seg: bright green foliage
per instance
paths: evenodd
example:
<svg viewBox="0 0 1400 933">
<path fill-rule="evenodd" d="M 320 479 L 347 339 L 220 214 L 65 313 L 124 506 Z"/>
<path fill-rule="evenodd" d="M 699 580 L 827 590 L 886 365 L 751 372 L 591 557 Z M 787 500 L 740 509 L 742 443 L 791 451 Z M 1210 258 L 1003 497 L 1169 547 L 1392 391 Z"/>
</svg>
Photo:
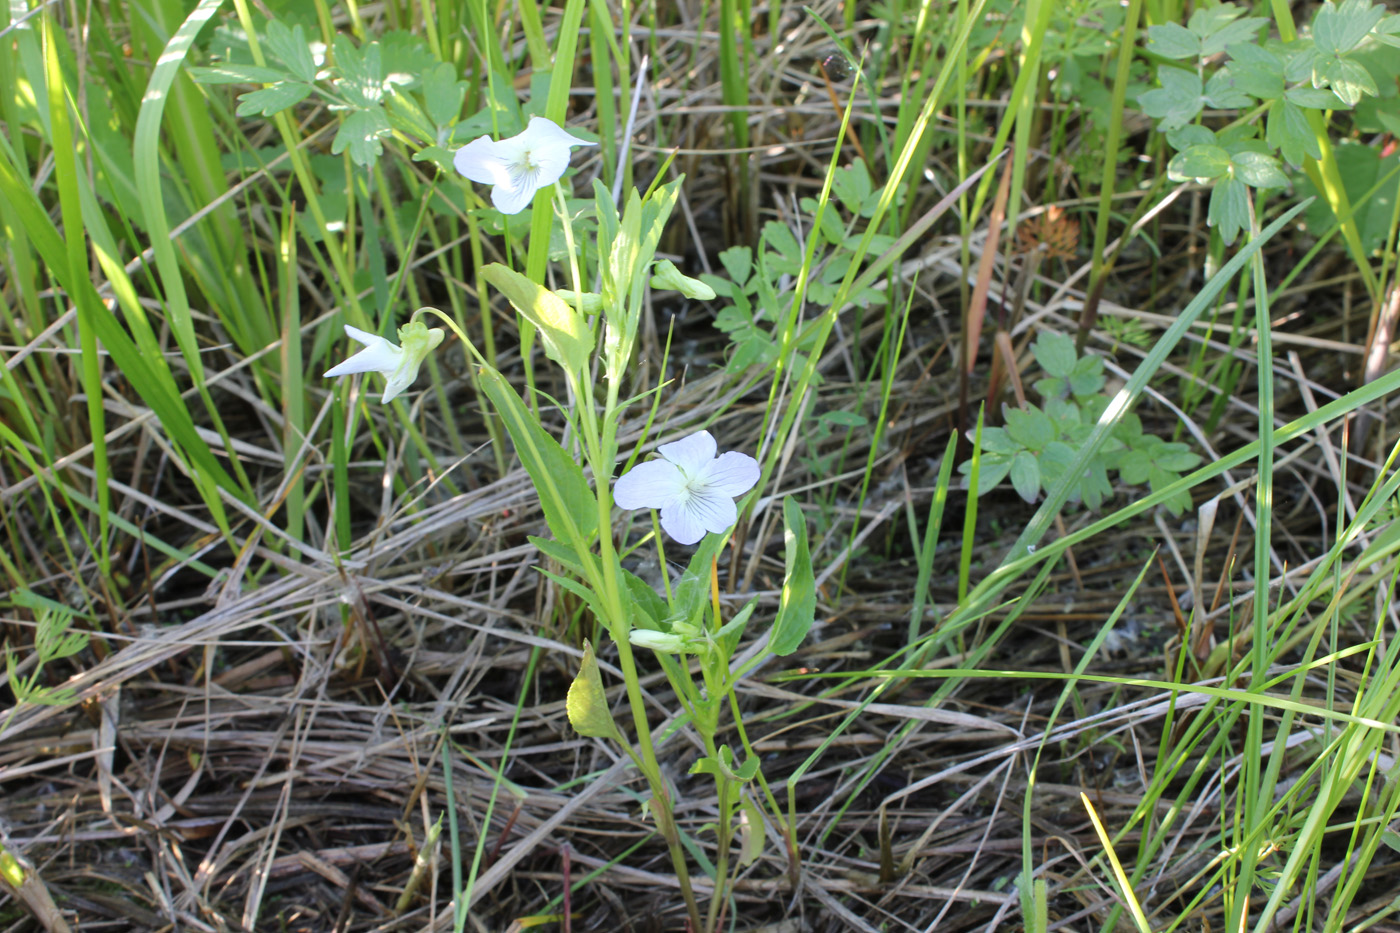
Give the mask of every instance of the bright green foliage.
<svg viewBox="0 0 1400 933">
<path fill-rule="evenodd" d="M 783 502 L 785 553 L 786 568 L 778 616 L 770 637 L 769 650 L 780 656 L 786 656 L 800 647 L 815 619 L 816 589 L 809 548 L 805 517 L 796 502 L 790 497 L 785 497 Z"/>
<path fill-rule="evenodd" d="M 1172 181 L 1192 180 L 1213 186 L 1208 218 L 1228 244 L 1249 224 L 1249 188 L 1262 190 L 1284 188 L 1290 183 L 1279 159 L 1299 168 L 1306 157 L 1321 159 L 1323 150 L 1304 110 L 1347 110 L 1380 90 L 1363 54 L 1377 45 L 1400 46 L 1400 15 L 1386 17 L 1383 8 L 1366 0 L 1343 0 L 1342 4 L 1324 3 L 1315 16 L 1312 35 L 1286 44 L 1258 39 L 1267 19 L 1242 16 L 1244 8 L 1229 3 L 1197 9 L 1186 26 L 1170 23 L 1148 28 L 1148 51 L 1184 65 L 1164 64 L 1156 69 L 1159 86 L 1138 96 L 1143 111 L 1155 119 L 1177 153 L 1167 168 Z M 1246 112 L 1244 119 L 1216 132 L 1199 122 L 1205 109 Z"/>
<path fill-rule="evenodd" d="M 541 498 L 541 504 L 550 527 L 561 539 L 575 547 L 587 542 L 597 532 L 597 512 L 592 491 L 578 463 L 538 422 L 515 391 L 497 371 L 483 368 L 479 376 L 481 385 L 504 422 L 519 455 Z"/>
<path fill-rule="evenodd" d="M 580 311 L 557 295 L 519 273 L 499 263 L 492 263 L 481 270 L 483 277 L 506 296 L 516 310 L 536 327 L 542 338 L 546 355 L 567 370 L 578 373 L 587 365 L 595 339 Z"/>
<path fill-rule="evenodd" d="M 74 613 L 47 600 L 32 598 L 25 601 L 32 603 L 38 611 L 34 641 L 34 648 L 38 662 L 28 677 L 20 676 L 15 652 L 7 643 L 4 649 L 8 683 L 16 701 L 11 711 L 11 717 L 26 704 L 63 705 L 73 702 L 74 696 L 72 690 L 43 686 L 44 667 L 52 662 L 75 655 L 87 647 L 89 637 L 86 631 L 69 631 Z M 0 728 L 9 724 L 7 720 Z"/>
<path fill-rule="evenodd" d="M 425 146 L 450 144 L 467 88 L 451 65 L 436 61 L 421 38 L 404 32 L 388 32 L 380 39 L 357 46 L 347 35 L 336 35 L 328 55 L 311 45 L 303 27 L 269 20 L 260 38 L 268 58 L 266 67 L 255 66 L 246 36 L 222 29 L 209 51 L 223 60 L 213 66 L 187 69 L 198 82 L 209 84 L 264 84 L 263 88 L 240 95 L 237 115 L 271 117 L 316 94 L 343 116 L 330 148 L 333 154 L 347 153 L 356 165 L 372 167 L 383 153 L 383 141 L 396 131 Z M 483 111 L 473 120 L 460 123 L 459 141 L 469 131 L 490 132 L 490 111 Z M 425 149 L 425 159 L 433 155 Z"/>
<path fill-rule="evenodd" d="M 1004 426 L 984 428 L 978 494 L 982 496 L 1008 478 L 1020 497 L 1031 502 L 1060 479 L 1108 406 L 1109 398 L 1100 392 L 1104 384 L 1102 359 L 1093 356 L 1077 357 L 1071 338 L 1044 331 L 1031 349 L 1046 375 L 1033 384 L 1044 402 L 1043 408 L 1030 405 L 1023 409 L 1003 408 Z M 1098 456 L 1089 463 L 1070 498 L 1096 510 L 1113 494 L 1108 472 L 1116 469 L 1122 482 L 1132 485 L 1147 483 L 1154 492 L 1179 479 L 1182 473 L 1199 465 L 1201 458 L 1185 445 L 1143 433 L 1140 418 L 1130 413 L 1120 418 Z M 1167 501 L 1167 509 L 1177 515 L 1190 506 L 1190 496 L 1184 493 Z M 961 464 L 959 472 L 968 477 L 971 463 Z"/>
<path fill-rule="evenodd" d="M 788 226 L 772 220 L 763 227 L 757 254 L 747 246 L 734 246 L 718 255 L 729 279 L 708 273 L 700 279 L 728 302 L 716 315 L 715 327 L 727 334 L 734 348 L 725 368 L 733 375 L 772 365 L 778 359 L 780 336 L 774 324 L 786 318 L 792 303 L 792 292 L 803 269 L 805 246 Z M 829 206 L 816 229 L 818 243 L 806 292 L 807 302 L 820 306 L 832 304 L 864 233 L 864 221 L 873 215 L 881 194 L 864 163 L 858 158 L 851 166 L 837 169 L 832 180 L 832 193 L 850 216 L 845 222 L 834 206 Z M 816 332 L 810 327 L 799 327 L 790 365 L 801 372 L 807 359 L 801 351 L 810 348 Z M 868 287 L 851 297 L 852 303 L 864 307 L 883 300 L 883 291 Z M 870 253 L 884 253 L 895 239 L 878 233 L 871 238 Z M 817 213 L 817 201 L 805 197 L 798 203 L 811 220 Z M 896 196 L 896 204 L 903 199 L 903 185 Z M 813 225 L 808 222 L 803 231 L 812 231 Z"/>
<path fill-rule="evenodd" d="M 1400 165 L 1400 153 L 1386 154 L 1380 147 L 1356 141 L 1344 141 L 1333 148 L 1344 188 L 1351 204 L 1356 205 L 1355 220 L 1364 249 L 1369 253 L 1383 248 L 1392 233 L 1396 192 L 1395 178 Z M 1325 199 L 1318 198 L 1310 204 L 1305 215 L 1309 227 L 1314 230 L 1326 230 L 1335 223 L 1335 216 Z M 1301 178 L 1298 185 L 1298 197 L 1308 197 L 1318 193 L 1309 178 Z M 1392 52 L 1397 60 L 1396 64 L 1400 68 L 1400 53 Z"/>
</svg>

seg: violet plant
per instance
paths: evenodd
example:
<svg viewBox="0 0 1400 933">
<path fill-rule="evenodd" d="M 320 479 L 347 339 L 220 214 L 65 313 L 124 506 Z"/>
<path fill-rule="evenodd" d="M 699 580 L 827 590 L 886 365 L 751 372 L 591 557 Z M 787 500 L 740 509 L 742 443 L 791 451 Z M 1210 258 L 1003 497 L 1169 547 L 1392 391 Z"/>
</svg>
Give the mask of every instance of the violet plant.
<svg viewBox="0 0 1400 933">
<path fill-rule="evenodd" d="M 780 610 L 764 646 L 740 666 L 733 659 L 746 625 L 758 606 L 756 598 L 727 620 L 720 598 L 718 559 L 740 517 L 735 498 L 752 494 L 761 474 L 756 459 L 740 451 L 717 455 L 717 441 L 703 428 L 657 447 L 658 459 L 645 460 L 611 483 L 619 457 L 618 428 L 637 400 L 620 397 L 628 381 L 647 287 L 671 289 L 701 301 L 715 296 L 711 289 L 654 254 L 679 192 L 679 179 L 641 194 L 634 189 L 619 210 L 608 190 L 595 180 L 593 208 L 597 224 L 597 292 L 586 291 L 576 250 L 567 273 L 573 287 L 556 291 L 502 264 L 491 264 L 480 271 L 540 336 L 544 354 L 558 366 L 574 404 L 564 411 L 576 449 L 567 449 L 545 429 L 537 415 L 448 315 L 423 307 L 399 330 L 402 345 L 346 328 L 366 348 L 325 375 L 378 371 L 389 377 L 384 402 L 405 391 L 443 335 L 417 318 L 436 316 L 461 339 L 479 366 L 478 382 L 498 413 L 536 490 L 552 537 L 530 539 L 561 572 L 540 571 L 586 605 L 616 649 L 631 718 L 630 738 L 613 718 L 593 647 L 585 641 L 581 668 L 568 693 L 567 714 L 578 733 L 615 742 L 643 775 L 651 792 L 647 807 L 667 845 L 694 930 L 716 931 L 724 920 L 732 876 L 760 855 L 767 837 L 761 799 L 786 841 L 791 867 L 797 868 L 792 830 L 762 776 L 736 710 L 735 683 L 768 655 L 790 653 L 800 645 L 813 621 L 816 594 L 803 517 L 794 502 L 784 501 L 788 565 Z M 712 776 L 719 804 L 712 874 L 713 894 L 703 916 L 690 879 L 686 848 L 647 716 L 634 646 L 653 653 L 680 703 L 666 729 L 692 728 L 705 752 L 691 771 Z M 497 142 L 482 136 L 456 152 L 453 163 L 469 180 L 492 185 L 491 201 L 501 212 L 514 213 L 534 204 L 537 191 L 553 186 L 552 206 L 568 243 L 575 241 L 562 192 L 556 183 L 567 167 L 572 146 L 590 145 L 542 117 L 533 117 L 524 133 Z M 653 509 L 654 542 L 666 567 L 662 531 L 682 545 L 698 545 L 681 580 L 662 594 L 623 567 L 614 533 L 614 504 L 624 509 Z M 724 706 L 735 711 L 733 726 L 742 748 L 737 752 L 718 742 Z"/>
</svg>

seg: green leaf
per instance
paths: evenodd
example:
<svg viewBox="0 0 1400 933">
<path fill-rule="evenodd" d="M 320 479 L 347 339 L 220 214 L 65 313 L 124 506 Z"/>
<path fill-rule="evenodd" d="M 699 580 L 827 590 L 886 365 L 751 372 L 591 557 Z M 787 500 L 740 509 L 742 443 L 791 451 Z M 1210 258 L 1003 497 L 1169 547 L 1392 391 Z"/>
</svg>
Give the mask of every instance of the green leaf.
<svg viewBox="0 0 1400 933">
<path fill-rule="evenodd" d="M 730 621 L 721 627 L 719 631 L 715 633 L 715 641 L 719 644 L 724 657 L 730 657 L 736 649 L 748 621 L 756 610 L 758 603 L 758 597 L 754 597 Z"/>
<path fill-rule="evenodd" d="M 1340 109 L 1348 106 L 1331 89 L 1325 88 L 1303 87 L 1297 87 L 1285 91 L 1285 97 L 1288 101 L 1301 108 L 1326 110 L 1331 109 Z"/>
<path fill-rule="evenodd" d="M 363 167 L 368 167 L 374 164 L 382 152 L 380 137 L 389 133 L 391 129 L 386 116 L 381 108 L 375 106 L 373 109 L 357 110 L 343 121 L 332 143 L 332 154 L 339 155 L 348 149 L 352 162 Z"/>
<path fill-rule="evenodd" d="M 497 371 L 488 367 L 480 367 L 480 383 L 505 425 L 540 498 L 547 523 L 555 535 L 576 548 L 585 544 L 597 532 L 598 512 L 597 502 L 579 464 L 540 426 L 516 392 Z"/>
<path fill-rule="evenodd" d="M 1174 23 L 1160 25 L 1149 27 L 1147 31 L 1148 38 L 1147 51 L 1170 59 L 1181 60 L 1198 57 L 1201 50 L 1201 42 L 1197 35 L 1183 26 Z"/>
<path fill-rule="evenodd" d="M 1300 107 L 1288 99 L 1274 101 L 1270 106 L 1266 123 L 1266 139 L 1268 143 L 1278 149 L 1286 161 L 1296 168 L 1301 168 L 1306 154 L 1320 160 L 1322 155 L 1320 145 Z"/>
<path fill-rule="evenodd" d="M 1236 176 L 1250 186 L 1257 188 L 1277 188 L 1288 187 L 1288 179 L 1275 159 L 1271 156 L 1252 151 L 1246 151 L 1235 154 L 1232 159 L 1236 172 Z"/>
<path fill-rule="evenodd" d="M 1064 334 L 1043 330 L 1032 347 L 1033 355 L 1043 370 L 1049 375 L 1062 378 L 1068 377 L 1074 367 L 1077 357 L 1073 339 Z"/>
<path fill-rule="evenodd" d="M 1041 483 L 1041 474 L 1039 465 L 1035 456 L 1028 451 L 1020 451 L 1013 460 L 1010 469 L 1010 478 L 1014 489 L 1021 498 L 1027 502 L 1034 502 L 1039 494 Z"/>
<path fill-rule="evenodd" d="M 746 867 L 753 863 L 762 853 L 766 842 L 766 828 L 760 808 L 746 795 L 740 798 L 740 818 L 739 833 L 741 844 L 739 860 L 740 867 Z"/>
<path fill-rule="evenodd" d="M 269 87 L 240 95 L 236 115 L 242 117 L 258 114 L 265 116 L 271 116 L 295 105 L 311 94 L 312 87 L 298 82 L 280 82 Z"/>
<path fill-rule="evenodd" d="M 1380 91 L 1367 69 L 1358 62 L 1347 59 L 1339 59 L 1323 71 L 1323 75 L 1329 83 L 1332 90 L 1347 106 L 1355 106 L 1364 95 L 1377 96 Z"/>
<path fill-rule="evenodd" d="M 278 69 L 231 63 L 221 63 L 214 66 L 192 66 L 186 69 L 194 80 L 203 84 L 236 84 L 247 83 L 268 84 L 284 81 L 287 77 L 287 73 Z"/>
<path fill-rule="evenodd" d="M 1087 355 L 1077 360 L 1069 377 L 1070 388 L 1073 396 L 1081 399 L 1096 393 L 1103 387 L 1105 380 L 1103 373 L 1103 359 L 1093 355 Z"/>
<path fill-rule="evenodd" d="M 1254 43 L 1258 41 L 1259 30 L 1270 21 L 1260 17 L 1246 17 L 1215 30 L 1202 40 L 1201 53 L 1204 58 L 1220 54 L 1230 45 Z"/>
<path fill-rule="evenodd" d="M 859 214 L 866 199 L 872 193 L 872 184 L 868 169 L 862 159 L 856 158 L 849 167 L 839 168 L 834 172 L 832 180 L 832 191 L 851 214 Z"/>
<path fill-rule="evenodd" d="M 985 454 L 981 459 L 978 473 L 976 495 L 980 497 L 995 489 L 1008 474 L 1012 464 L 1012 456 L 1004 454 Z M 966 486 L 970 489 L 972 462 L 968 461 L 959 465 L 959 473 L 966 478 Z"/>
<path fill-rule="evenodd" d="M 1372 6 L 1369 0 L 1344 0 L 1340 5 L 1327 2 L 1315 14 L 1312 25 L 1314 43 L 1322 53 L 1332 56 L 1339 56 L 1351 51 L 1360 43 L 1385 14 L 1384 6 Z"/>
<path fill-rule="evenodd" d="M 1202 80 L 1196 72 L 1174 67 L 1159 67 L 1158 77 L 1162 87 L 1139 94 L 1139 105 L 1147 115 L 1159 120 L 1159 129 L 1165 131 L 1184 126 L 1192 121 L 1201 110 L 1204 104 Z"/>
<path fill-rule="evenodd" d="M 1039 409 L 1034 406 L 1028 406 L 1024 409 L 1015 409 L 1008 406 L 1002 409 L 1008 435 L 1023 447 L 1033 451 L 1040 451 L 1056 438 L 1054 422 Z"/>
<path fill-rule="evenodd" d="M 792 274 L 797 272 L 803 260 L 803 250 L 792 232 L 785 224 L 775 221 L 770 221 L 763 226 L 762 239 L 784 262 L 773 262 L 773 268 Z"/>
<path fill-rule="evenodd" d="M 1217 109 L 1233 109 L 1247 107 L 1254 102 L 1252 97 L 1241 88 L 1237 86 L 1229 69 L 1223 68 L 1216 71 L 1205 84 L 1204 96 L 1208 104 Z"/>
<path fill-rule="evenodd" d="M 422 87 L 426 111 L 430 119 L 439 127 L 444 127 L 453 123 L 460 116 L 467 85 L 458 79 L 456 69 L 450 64 L 440 63 L 427 71 L 423 76 Z"/>
<path fill-rule="evenodd" d="M 739 287 L 749 280 L 749 273 L 753 271 L 753 251 L 747 247 L 730 247 L 720 254 L 720 264 Z"/>
<path fill-rule="evenodd" d="M 794 498 L 784 496 L 783 509 L 785 529 L 785 560 L 786 568 L 778 615 L 771 633 L 768 648 L 774 655 L 783 656 L 791 654 L 802 644 L 814 621 L 816 600 L 815 578 L 811 563 L 805 518 Z"/>
<path fill-rule="evenodd" d="M 1231 163 L 1230 155 L 1224 148 L 1216 145 L 1197 145 L 1179 153 L 1171 159 L 1168 165 L 1168 174 L 1170 179 L 1177 182 L 1191 180 L 1208 180 L 1220 177 L 1228 173 Z"/>
<path fill-rule="evenodd" d="M 362 50 L 355 47 L 352 40 L 342 34 L 336 36 L 332 44 L 335 67 L 339 74 L 333 83 L 338 90 L 343 93 L 352 106 L 359 108 L 369 108 L 377 106 L 384 94 L 383 70 L 380 45 L 376 42 L 370 42 Z"/>
<path fill-rule="evenodd" d="M 546 355 L 568 371 L 577 374 L 587 366 L 593 346 L 593 335 L 584 318 L 576 308 L 522 274 L 498 263 L 492 263 L 481 269 L 481 274 L 510 301 L 517 311 L 537 328 L 542 338 Z"/>
<path fill-rule="evenodd" d="M 1006 429 L 998 426 L 983 428 L 982 435 L 982 450 L 986 453 L 993 453 L 1012 454 L 1021 450 L 1022 446 L 1012 439 Z"/>
<path fill-rule="evenodd" d="M 531 535 L 526 538 L 534 546 L 545 556 L 554 561 L 577 576 L 583 577 L 583 569 L 575 550 L 561 541 Z"/>
<path fill-rule="evenodd" d="M 1285 89 L 1284 69 L 1282 61 L 1270 51 L 1251 43 L 1242 43 L 1229 46 L 1228 51 L 1233 58 L 1227 67 L 1237 87 L 1255 97 L 1265 100 L 1273 100 L 1282 96 Z"/>
<path fill-rule="evenodd" d="M 569 721 L 578 733 L 586 737 L 620 738 L 616 724 L 612 717 L 593 650 L 586 640 L 580 669 L 567 693 L 566 708 Z"/>
<path fill-rule="evenodd" d="M 270 20 L 267 26 L 265 36 L 266 43 L 272 52 L 289 70 L 299 80 L 307 84 L 315 82 L 317 70 L 315 62 L 306 39 L 303 27 L 297 24 L 291 28 L 276 20 Z"/>
<path fill-rule="evenodd" d="M 625 584 L 631 597 L 631 607 L 634 611 L 632 622 L 634 627 L 654 629 L 659 629 L 668 616 L 669 608 L 664 600 L 647 582 L 633 573 L 624 569 L 622 573 Z"/>
<path fill-rule="evenodd" d="M 1244 182 L 1237 178 L 1231 178 L 1218 183 L 1213 189 L 1208 212 L 1208 222 L 1218 229 L 1224 243 L 1231 245 L 1241 230 L 1248 226 L 1248 193 Z"/>
</svg>

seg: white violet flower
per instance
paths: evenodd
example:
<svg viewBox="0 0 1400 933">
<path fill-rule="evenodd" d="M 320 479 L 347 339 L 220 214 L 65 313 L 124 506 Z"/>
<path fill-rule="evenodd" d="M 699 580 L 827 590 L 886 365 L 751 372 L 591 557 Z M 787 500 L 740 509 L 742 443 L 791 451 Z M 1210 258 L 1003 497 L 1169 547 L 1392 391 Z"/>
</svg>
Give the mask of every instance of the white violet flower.
<svg viewBox="0 0 1400 933">
<path fill-rule="evenodd" d="M 708 431 L 702 430 L 675 442 L 657 447 L 662 459 L 643 462 L 618 479 L 614 488 L 614 502 L 623 509 L 659 508 L 661 527 L 678 542 L 687 545 L 696 544 L 707 532 L 722 533 L 735 525 L 738 516 L 734 498 L 750 490 L 760 478 L 758 461 L 746 454 L 730 451 L 716 458 L 717 444 Z"/>
<path fill-rule="evenodd" d="M 532 115 L 526 129 L 518 135 L 498 141 L 482 135 L 455 152 L 454 165 L 459 173 L 474 182 L 492 185 L 491 199 L 494 206 L 504 214 L 516 214 L 529 206 L 540 188 L 555 183 L 569 166 L 572 146 L 591 146 L 597 144 L 573 136 L 549 119 Z"/>
<path fill-rule="evenodd" d="M 443 341 L 445 334 L 442 328 L 429 328 L 421 322 L 411 321 L 397 330 L 402 346 L 396 346 L 382 337 L 345 325 L 346 334 L 366 347 L 350 358 L 327 371 L 324 377 L 333 377 L 366 372 L 381 372 L 388 380 L 382 399 L 386 404 L 409 388 L 417 377 L 422 362 Z"/>
</svg>

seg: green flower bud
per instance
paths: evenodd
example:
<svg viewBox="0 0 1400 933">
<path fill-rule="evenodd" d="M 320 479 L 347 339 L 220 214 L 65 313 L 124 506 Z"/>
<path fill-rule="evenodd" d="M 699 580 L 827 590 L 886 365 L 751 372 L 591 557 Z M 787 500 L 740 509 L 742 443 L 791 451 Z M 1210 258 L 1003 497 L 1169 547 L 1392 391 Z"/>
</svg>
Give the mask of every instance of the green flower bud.
<svg viewBox="0 0 1400 933">
<path fill-rule="evenodd" d="M 633 646 L 648 648 L 654 651 L 668 653 L 680 653 L 684 647 L 684 642 L 679 636 L 662 632 L 642 629 L 634 629 L 629 632 L 629 640 Z"/>
<path fill-rule="evenodd" d="M 655 264 L 655 273 L 651 280 L 652 287 L 656 289 L 679 291 L 687 297 L 696 300 L 713 300 L 716 296 L 715 291 L 703 282 L 684 275 L 670 260 L 662 260 Z"/>
</svg>

